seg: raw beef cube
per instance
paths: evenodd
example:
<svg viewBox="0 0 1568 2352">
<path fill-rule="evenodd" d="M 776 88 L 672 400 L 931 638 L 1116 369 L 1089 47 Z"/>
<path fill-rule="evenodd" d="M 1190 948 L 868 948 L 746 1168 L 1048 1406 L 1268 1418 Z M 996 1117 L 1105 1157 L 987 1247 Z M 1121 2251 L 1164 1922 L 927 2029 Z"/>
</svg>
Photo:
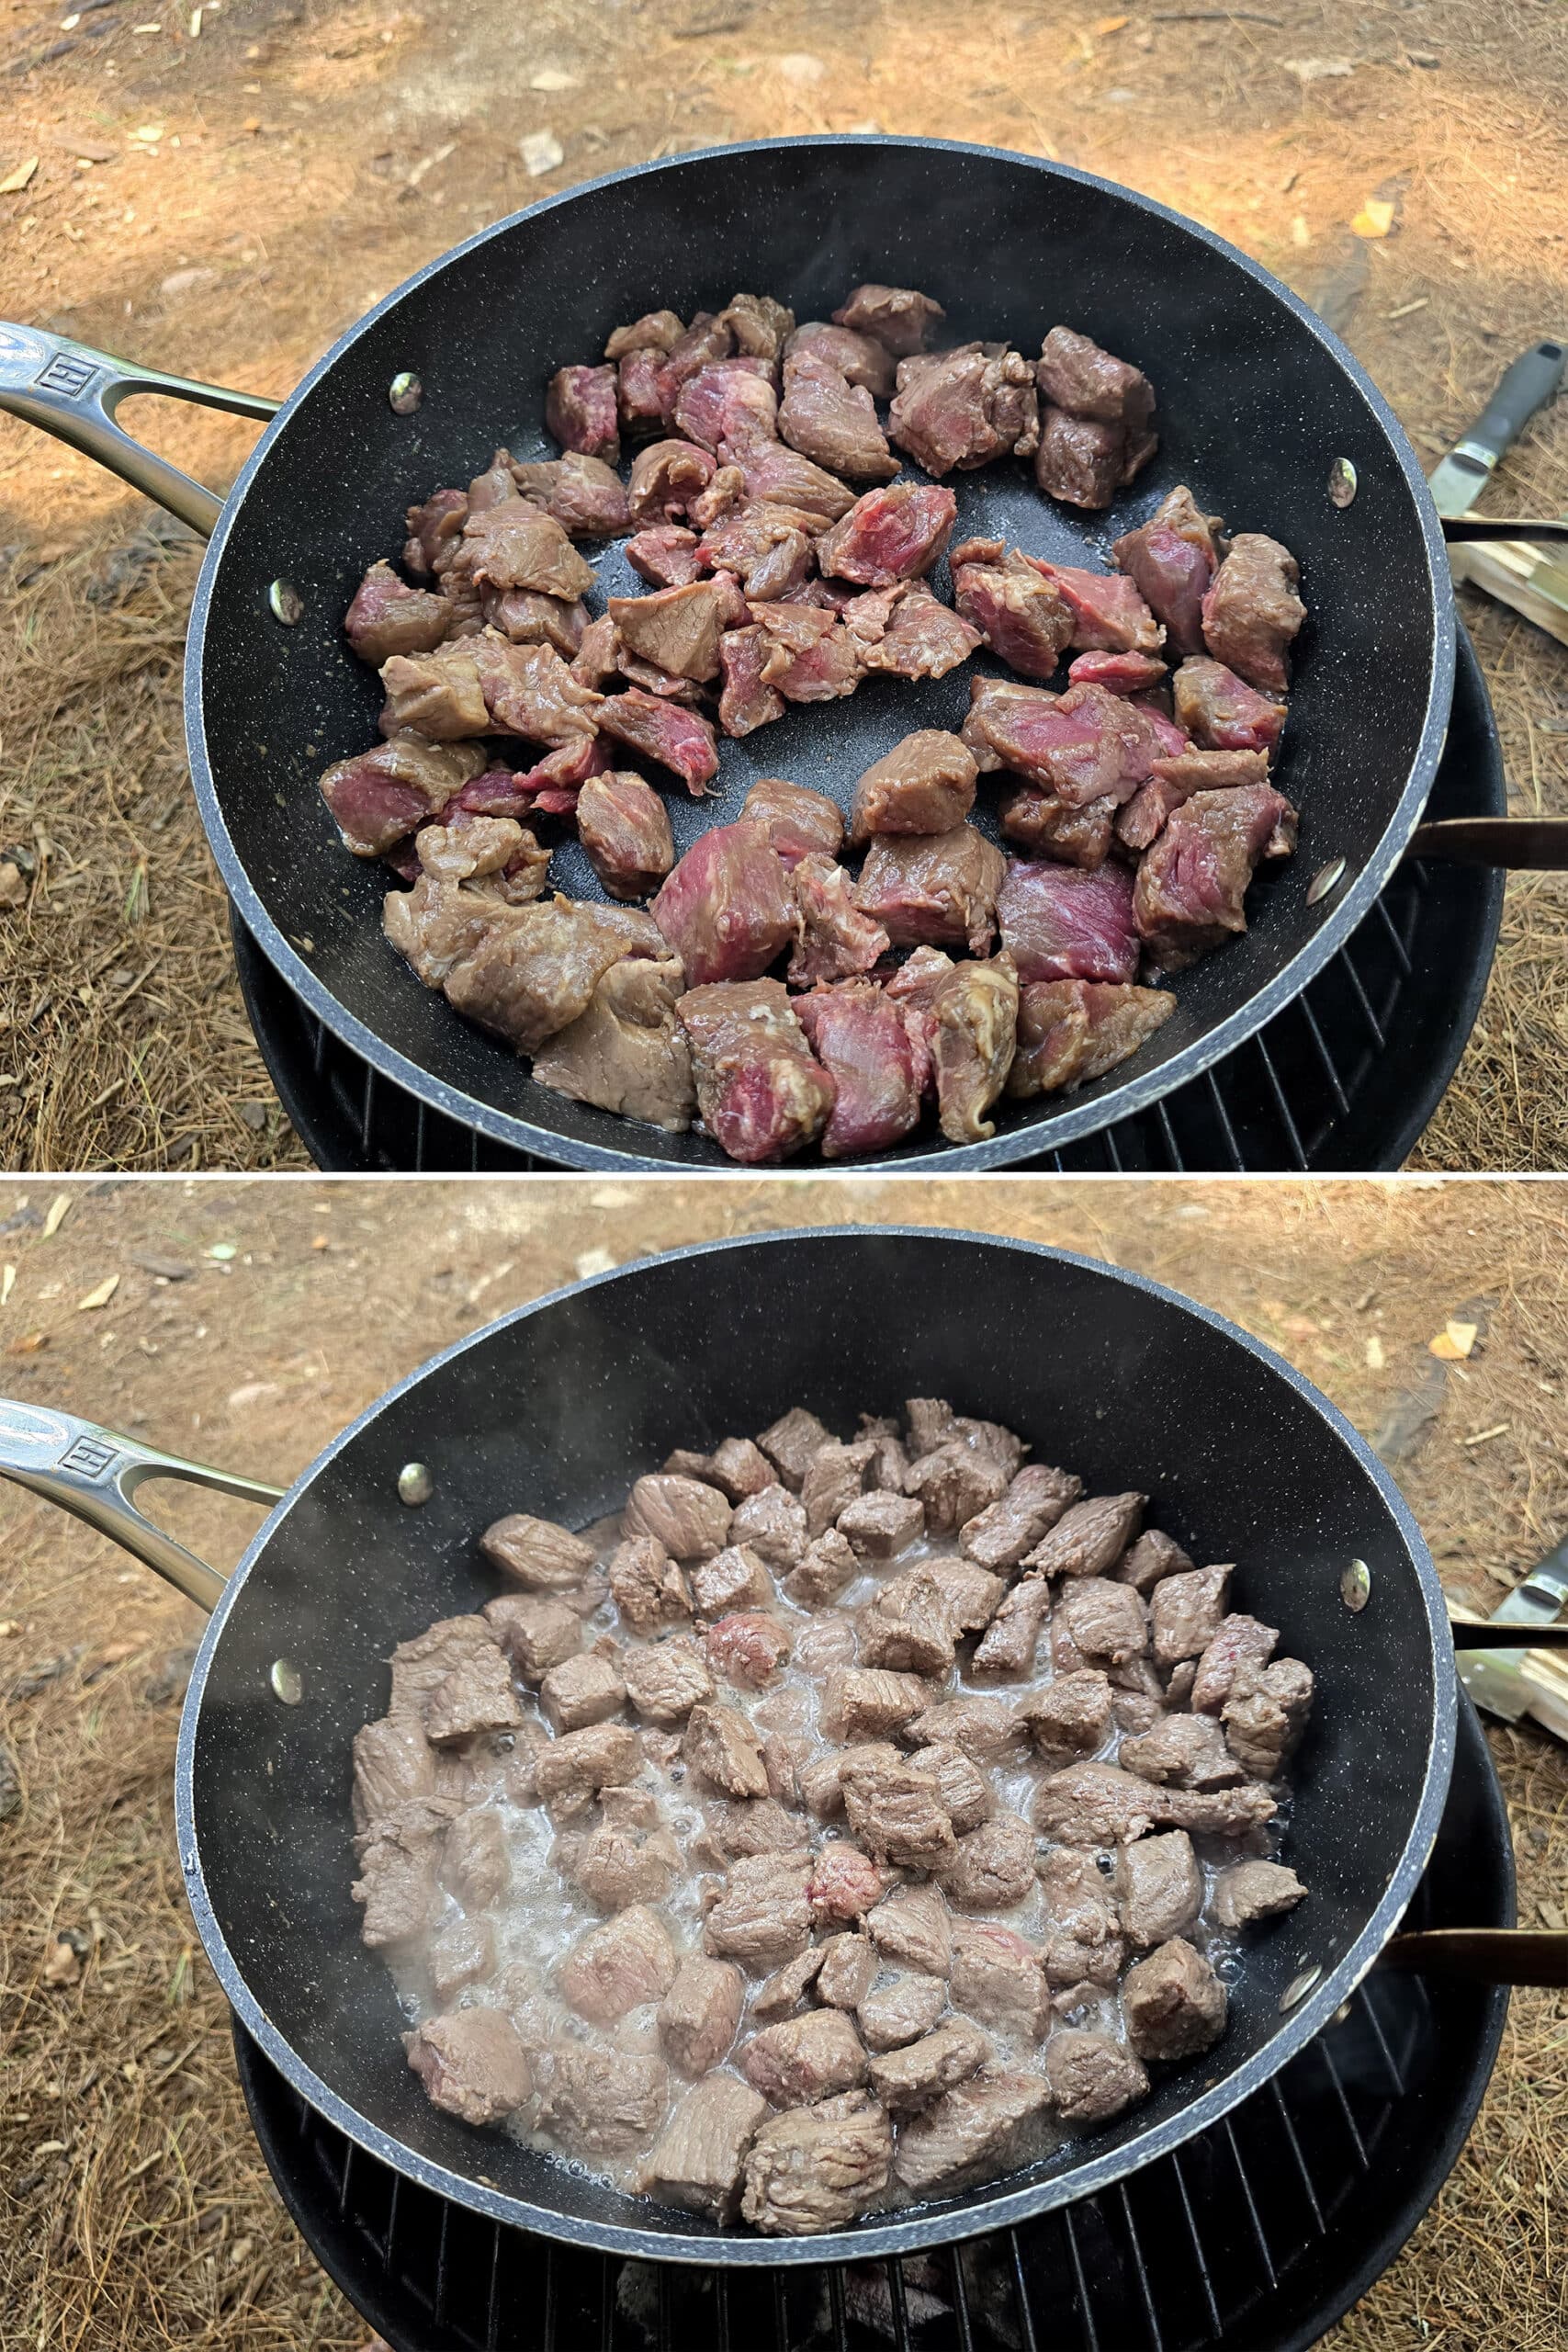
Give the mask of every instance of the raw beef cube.
<svg viewBox="0 0 1568 2352">
<path fill-rule="evenodd" d="M 834 1081 L 814 1058 L 783 986 L 773 980 L 698 987 L 688 991 L 677 1007 L 691 1050 L 699 1108 L 706 1129 L 730 1158 L 747 1165 L 782 1159 L 815 1141 L 826 1125 L 834 1102 Z"/>
<path fill-rule="evenodd" d="M 860 1920 L 886 1892 L 887 1875 L 855 1847 L 842 1841 L 829 1841 L 817 1851 L 807 1889 L 807 1897 L 819 1922 Z"/>
<path fill-rule="evenodd" d="M 1115 831 L 1127 847 L 1138 853 L 1149 848 L 1173 811 L 1198 793 L 1268 783 L 1268 758 L 1264 752 L 1190 751 L 1152 763 L 1148 782 L 1143 784 L 1115 817 Z"/>
<path fill-rule="evenodd" d="M 1024 558 L 1029 566 L 1055 589 L 1073 618 L 1069 641 L 1077 650 L 1154 654 L 1163 640 L 1163 631 L 1132 581 L 1123 575 L 1055 564 L 1041 558 Z"/>
<path fill-rule="evenodd" d="M 1165 630 L 1170 650 L 1185 657 L 1204 651 L 1201 604 L 1220 560 L 1221 517 L 1202 515 L 1186 486 L 1178 486 L 1161 503 L 1148 523 L 1116 539 L 1111 549 L 1116 563 L 1132 580 Z"/>
<path fill-rule="evenodd" d="M 1296 811 L 1273 787 L 1264 785 L 1199 793 L 1174 811 L 1138 868 L 1133 916 L 1152 963 L 1166 970 L 1179 969 L 1247 928 L 1244 899 L 1258 860 L 1292 855 L 1296 839 Z"/>
<path fill-rule="evenodd" d="M 850 827 L 851 845 L 862 846 L 874 834 L 937 834 L 946 832 L 967 817 L 974 804 L 977 772 L 972 753 L 958 735 L 929 728 L 910 734 L 865 771 L 856 784 Z"/>
<path fill-rule="evenodd" d="M 1134 703 L 1093 685 L 1072 685 L 1061 696 L 1000 681 L 976 679 L 972 687 L 972 707 L 962 731 L 982 765 L 1005 765 L 1077 808 L 1108 798 L 1124 802 L 1151 773 L 1154 761 L 1166 750 L 1151 718 Z"/>
<path fill-rule="evenodd" d="M 400 734 L 367 752 L 333 763 L 321 775 L 319 786 L 345 846 L 357 856 L 379 856 L 445 808 L 486 766 L 482 748 L 471 741 L 429 742 L 413 734 Z"/>
<path fill-rule="evenodd" d="M 1134 650 L 1090 650 L 1078 653 L 1068 665 L 1068 680 L 1074 684 L 1096 684 L 1107 691 L 1131 696 L 1153 694 L 1166 684 L 1168 674 L 1165 663 L 1149 653 Z"/>
<path fill-rule="evenodd" d="M 546 395 L 545 417 L 547 428 L 564 447 L 615 464 L 620 455 L 619 443 L 616 370 L 612 366 L 575 366 L 561 368 L 551 378 Z"/>
<path fill-rule="evenodd" d="M 701 577 L 703 567 L 697 554 L 698 543 L 697 534 L 678 525 L 659 525 L 646 529 L 626 539 L 626 554 L 634 570 L 657 589 L 693 583 Z"/>
<path fill-rule="evenodd" d="M 703 787 L 717 771 L 717 754 L 713 725 L 699 714 L 631 686 L 625 693 L 609 697 L 600 707 L 596 719 L 602 730 L 677 773 L 694 797 L 701 797 Z"/>
<path fill-rule="evenodd" d="M 683 440 L 669 438 L 657 441 L 639 451 L 632 465 L 627 490 L 628 519 L 640 529 L 673 524 L 689 514 L 692 503 L 709 486 L 716 470 L 716 461 L 709 452 Z"/>
<path fill-rule="evenodd" d="M 898 472 L 898 461 L 892 454 L 879 424 L 874 397 L 862 387 L 852 385 L 829 360 L 807 352 L 787 356 L 784 362 L 784 396 L 776 419 L 781 437 L 809 458 L 835 473 L 852 479 L 889 480 Z"/>
<path fill-rule="evenodd" d="M 622 900 L 644 898 L 670 873 L 675 861 L 669 817 L 660 797 L 635 773 L 618 772 L 589 779 L 580 789 L 576 812 L 579 835 L 596 874 L 611 896 Z"/>
<path fill-rule="evenodd" d="M 369 568 L 345 613 L 344 627 L 354 650 L 361 660 L 378 669 L 390 656 L 415 654 L 434 650 L 446 636 L 451 616 L 451 605 L 444 596 L 407 586 L 383 560 Z"/>
<path fill-rule="evenodd" d="M 843 842 L 843 820 L 839 808 L 828 796 L 781 778 L 763 777 L 750 787 L 741 809 L 741 818 L 766 823 L 773 846 L 788 868 L 793 868 L 802 858 L 817 852 L 829 859 L 837 859 Z"/>
<path fill-rule="evenodd" d="M 818 569 L 826 577 L 842 579 L 868 588 L 885 588 L 931 571 L 945 549 L 956 517 L 956 501 L 952 492 L 931 485 L 899 482 L 866 492 L 853 503 L 816 542 Z"/>
<path fill-rule="evenodd" d="M 1136 1052 L 1176 1011 L 1176 998 L 1167 991 L 1073 979 L 1034 983 L 1021 990 L 1018 1020 L 1018 1049 L 1008 1080 L 1009 1093 L 1022 1096 L 1080 1085 L 1103 1075 Z"/>
<path fill-rule="evenodd" d="M 765 602 L 789 599 L 800 587 L 811 567 L 814 538 L 823 526 L 820 516 L 775 503 L 757 502 L 721 517 L 705 532 L 697 550 L 703 564 L 728 571 L 739 580 L 749 601 Z"/>
<path fill-rule="evenodd" d="M 940 678 L 970 656 L 983 640 L 980 630 L 930 593 L 922 580 L 906 583 L 885 625 L 864 642 L 863 659 L 866 668 L 914 681 L 928 677 Z M 855 630 L 857 618 L 852 606 L 846 613 L 847 625 Z M 892 593 L 867 591 L 865 602 L 874 594 Z"/>
<path fill-rule="evenodd" d="M 1201 750 L 1261 752 L 1272 755 L 1285 724 L 1287 706 L 1256 691 L 1224 663 L 1203 655 L 1184 661 L 1175 673 L 1173 687 L 1176 720 Z"/>
<path fill-rule="evenodd" d="M 862 910 L 881 924 L 896 945 L 967 946 L 971 956 L 983 956 L 989 949 L 995 926 L 997 896 L 1007 876 L 1007 862 L 1000 851 L 967 822 L 942 833 L 880 836 L 872 841 L 856 891 Z"/>
<path fill-rule="evenodd" d="M 718 651 L 723 684 L 719 701 L 719 724 L 727 736 L 736 740 L 784 716 L 785 702 L 773 686 L 763 683 L 761 673 L 768 651 L 761 628 L 754 627 L 726 632 L 720 637 Z"/>
<path fill-rule="evenodd" d="M 686 379 L 676 397 L 671 417 L 680 436 L 731 462 L 755 445 L 776 439 L 778 405 L 768 364 L 748 356 L 709 362 Z"/>
<path fill-rule="evenodd" d="M 1047 863 L 1010 860 L 996 906 L 1003 942 L 1023 983 L 1079 978 L 1111 982 L 1131 982 L 1138 969 L 1139 942 L 1134 921 L 1134 877 L 1123 868 L 1112 865 L 1091 871 Z"/>
<path fill-rule="evenodd" d="M 661 412 L 667 424 L 672 418 L 676 401 L 684 383 L 708 363 L 732 356 L 736 339 L 728 322 L 709 312 L 696 312 L 687 329 L 671 346 L 660 371 L 659 390 Z"/>
<path fill-rule="evenodd" d="M 844 516 L 856 503 L 854 492 L 838 477 L 782 442 L 756 441 L 736 457 L 744 500 L 781 505 L 794 514 L 813 517 L 818 530 Z"/>
<path fill-rule="evenodd" d="M 775 852 L 766 824 L 752 820 L 714 828 L 701 836 L 679 861 L 652 902 L 651 914 L 682 963 L 689 989 L 715 982 L 757 980 L 798 933 L 800 920 L 789 876 Z"/>
<path fill-rule="evenodd" d="M 1299 567 L 1288 549 L 1266 534 L 1238 533 L 1202 600 L 1202 633 L 1209 652 L 1254 687 L 1269 694 L 1283 693 L 1289 683 L 1288 650 L 1307 616 L 1298 593 Z"/>
<path fill-rule="evenodd" d="M 857 286 L 832 317 L 835 324 L 873 339 L 898 358 L 924 349 L 934 325 L 947 315 L 942 307 L 931 299 L 913 289 L 870 282 Z"/>
<path fill-rule="evenodd" d="M 905 359 L 898 370 L 898 389 L 891 406 L 889 429 L 895 443 L 913 455 L 928 473 L 939 478 L 955 468 L 967 470 L 1008 455 L 1032 456 L 1038 443 L 1039 410 L 1032 367 L 1016 350 L 989 348 L 976 343 L 932 355 Z"/>
<path fill-rule="evenodd" d="M 695 2210 L 721 2222 L 732 2219 L 739 2205 L 746 2154 L 769 2109 L 760 2094 L 728 2075 L 716 2075 L 697 2084 L 684 2095 L 638 2175 L 635 2185 L 639 2192 Z"/>
<path fill-rule="evenodd" d="M 800 923 L 800 933 L 785 976 L 791 987 L 805 988 L 853 978 L 871 970 L 891 945 L 886 933 L 860 911 L 853 899 L 853 883 L 845 870 L 828 857 L 814 853 L 797 862 L 791 876 Z"/>
<path fill-rule="evenodd" d="M 511 474 L 521 497 L 542 507 L 571 537 L 602 537 L 620 536 L 629 530 L 630 517 L 626 494 L 614 468 L 596 456 L 569 450 L 560 460 L 532 464 L 511 461 Z"/>
<path fill-rule="evenodd" d="M 1075 613 L 1058 586 L 1015 549 L 1003 557 L 999 542 L 969 541 L 953 551 L 952 563 L 956 607 L 995 653 L 1025 678 L 1044 679 L 1052 676 L 1073 635 Z"/>
</svg>

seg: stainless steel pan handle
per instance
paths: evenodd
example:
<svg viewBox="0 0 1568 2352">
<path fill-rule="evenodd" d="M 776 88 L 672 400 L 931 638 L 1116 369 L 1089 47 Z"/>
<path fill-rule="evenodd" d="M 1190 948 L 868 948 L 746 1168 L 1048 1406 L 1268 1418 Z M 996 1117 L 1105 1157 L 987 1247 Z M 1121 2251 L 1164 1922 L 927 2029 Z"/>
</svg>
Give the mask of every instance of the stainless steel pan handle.
<svg viewBox="0 0 1568 2352">
<path fill-rule="evenodd" d="M 37 1493 L 98 1530 L 160 1574 L 209 1612 L 223 1591 L 225 1577 L 147 1519 L 134 1504 L 135 1491 L 150 1478 L 171 1477 L 271 1508 L 281 1498 L 283 1489 L 186 1461 L 58 1409 L 0 1397 L 0 1475 Z"/>
<path fill-rule="evenodd" d="M 265 423 L 282 403 L 130 363 L 40 329 L 0 322 L 0 407 L 73 447 L 179 517 L 204 538 L 211 537 L 223 503 L 212 492 L 142 446 L 113 420 L 120 402 L 133 394 L 153 393 L 191 401 Z"/>
</svg>

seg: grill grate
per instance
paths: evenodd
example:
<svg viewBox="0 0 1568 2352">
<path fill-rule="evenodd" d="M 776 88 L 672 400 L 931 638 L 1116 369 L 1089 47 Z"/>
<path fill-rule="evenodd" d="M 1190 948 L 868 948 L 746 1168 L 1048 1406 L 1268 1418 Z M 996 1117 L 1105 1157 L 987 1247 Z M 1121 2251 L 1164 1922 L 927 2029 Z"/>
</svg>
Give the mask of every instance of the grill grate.
<svg viewBox="0 0 1568 2352">
<path fill-rule="evenodd" d="M 1323 2035 L 1224 2122 L 1111 2188 L 1031 2222 L 922 2256 L 779 2271 L 697 2269 L 623 2260 L 550 2243 L 450 2203 L 352 2145 L 293 2091 L 236 2025 L 236 2048 L 251 2114 L 280 2192 L 316 2255 L 396 2352 L 1239 2352 L 1265 2342 L 1276 2352 L 1311 2346 L 1394 2256 L 1447 2176 L 1473 2120 L 1502 2035 L 1506 1995 L 1392 1970 L 1371 1975 Z M 1408 1924 L 1512 1921 L 1512 1872 L 1506 1816 L 1474 1713 L 1465 1701 L 1450 1808 Z"/>
<path fill-rule="evenodd" d="M 1490 968 L 1501 910 L 1502 877 L 1483 869 L 1406 861 L 1348 944 L 1295 1001 L 1218 1067 L 1143 1112 L 1065 1148 L 1014 1164 L 1010 1172 L 1325 1172 L 1399 1167 L 1436 1109 L 1468 1039 Z M 231 919 L 242 989 L 264 1058 L 290 1118 L 319 1166 L 335 1172 L 499 1173 L 537 1170 L 554 1163 L 498 1143 L 426 1106 L 375 1069 L 307 1012 L 234 917 Z M 1430 819 L 1506 811 L 1506 793 L 1496 731 L 1479 667 L 1462 628 L 1450 739 L 1427 807 Z"/>
</svg>

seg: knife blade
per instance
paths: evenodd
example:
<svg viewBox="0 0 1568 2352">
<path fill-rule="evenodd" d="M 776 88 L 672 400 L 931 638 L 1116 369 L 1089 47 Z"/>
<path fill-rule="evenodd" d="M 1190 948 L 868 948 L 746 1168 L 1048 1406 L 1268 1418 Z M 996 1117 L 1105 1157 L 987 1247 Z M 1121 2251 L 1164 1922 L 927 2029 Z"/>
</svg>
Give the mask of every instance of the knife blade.
<svg viewBox="0 0 1568 2352">
<path fill-rule="evenodd" d="M 1472 507 L 1495 468 L 1539 409 L 1552 400 L 1562 382 L 1568 353 L 1561 340 L 1543 339 L 1514 361 L 1503 375 L 1480 417 L 1431 471 L 1428 486 L 1440 514 L 1461 515 Z"/>
<path fill-rule="evenodd" d="M 1530 1634 L 1559 1623 L 1568 1595 L 1568 1547 L 1567 1544 L 1544 1559 L 1503 1600 L 1487 1623 L 1519 1627 L 1524 1637 L 1519 1647 L 1459 1651 L 1456 1661 L 1459 1679 L 1477 1706 L 1506 1722 L 1517 1722 L 1531 1709 L 1535 1695 L 1524 1671 Z"/>
</svg>

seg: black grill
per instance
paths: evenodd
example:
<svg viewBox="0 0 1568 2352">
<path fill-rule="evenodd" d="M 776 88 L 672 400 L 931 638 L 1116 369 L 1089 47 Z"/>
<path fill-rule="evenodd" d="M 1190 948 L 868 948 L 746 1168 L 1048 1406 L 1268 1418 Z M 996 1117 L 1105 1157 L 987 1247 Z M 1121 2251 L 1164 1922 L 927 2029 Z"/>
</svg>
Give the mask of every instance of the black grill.
<svg viewBox="0 0 1568 2352">
<path fill-rule="evenodd" d="M 1016 1163 L 1009 1172 L 1329 1172 L 1399 1167 L 1432 1115 L 1465 1048 L 1489 975 L 1501 912 L 1503 876 L 1484 869 L 1407 861 L 1343 950 L 1285 1012 L 1214 1069 L 1136 1116 L 1116 1122 L 1066 1148 Z M 513 1172 L 557 1164 L 506 1147 L 425 1106 L 360 1058 L 301 1005 L 231 913 L 236 958 L 249 1017 L 279 1098 L 318 1166 L 334 1172 Z M 1496 729 L 1482 673 L 1463 628 L 1448 743 L 1427 807 L 1430 819 L 1506 813 L 1506 790 Z"/>
<path fill-rule="evenodd" d="M 402 2177 L 354 2145 L 299 2098 L 236 2025 L 236 2051 L 252 2119 L 281 2195 L 316 2256 L 395 2352 L 1290 2352 L 1314 2343 L 1394 2257 L 1451 2169 L 1479 2107 L 1502 2034 L 1506 1993 L 1391 1971 L 1373 1973 L 1323 2035 L 1225 2121 L 1117 2187 L 1029 2222 L 927 2256 L 770 2272 L 676 2267 L 587 2254 L 495 2223 Z M 1514 1883 L 1506 1816 L 1476 1717 L 1462 1698 L 1459 1753 L 1445 1821 L 1407 1924 L 1511 1924 Z"/>
</svg>

